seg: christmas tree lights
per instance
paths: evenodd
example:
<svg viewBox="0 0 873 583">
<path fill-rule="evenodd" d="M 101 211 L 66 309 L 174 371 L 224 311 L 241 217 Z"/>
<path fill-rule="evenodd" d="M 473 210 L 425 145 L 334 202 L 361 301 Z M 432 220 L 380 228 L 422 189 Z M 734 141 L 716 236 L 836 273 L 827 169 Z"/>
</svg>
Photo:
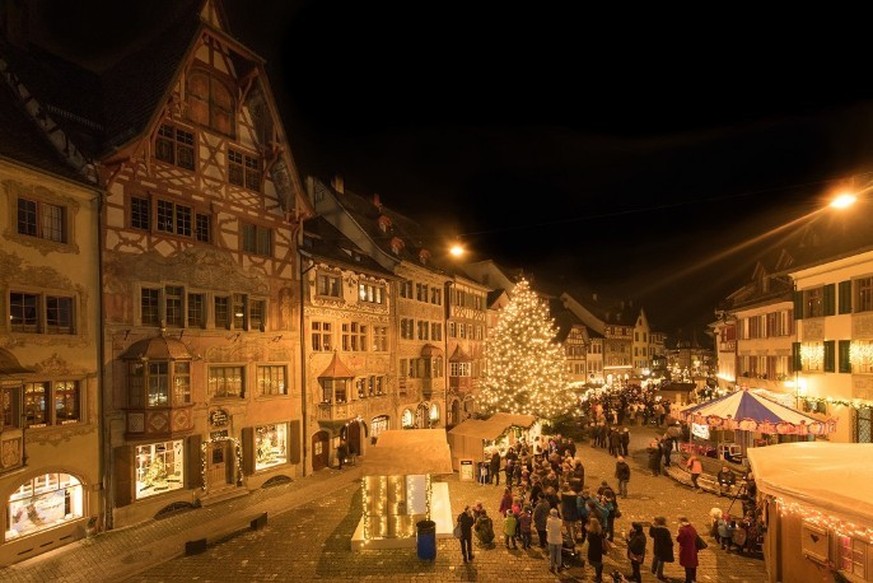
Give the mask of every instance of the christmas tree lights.
<svg viewBox="0 0 873 583">
<path fill-rule="evenodd" d="M 483 411 L 488 414 L 499 412 L 534 415 L 540 418 L 553 419 L 570 412 L 576 407 L 576 400 L 566 381 L 567 364 L 563 347 L 555 340 L 557 329 L 545 303 L 531 290 L 527 281 L 522 278 L 513 291 L 511 300 L 501 313 L 498 323 L 490 335 L 485 346 L 486 370 L 483 376 L 480 398 Z"/>
</svg>

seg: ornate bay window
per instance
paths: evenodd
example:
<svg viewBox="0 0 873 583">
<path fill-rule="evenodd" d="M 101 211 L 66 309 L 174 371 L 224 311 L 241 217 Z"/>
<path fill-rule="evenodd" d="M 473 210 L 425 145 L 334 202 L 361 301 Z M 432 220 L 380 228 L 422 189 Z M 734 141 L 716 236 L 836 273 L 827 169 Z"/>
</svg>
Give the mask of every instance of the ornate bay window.
<svg viewBox="0 0 873 583">
<path fill-rule="evenodd" d="M 191 416 L 183 414 L 173 414 L 173 410 L 186 409 L 192 406 L 191 385 L 191 362 L 193 358 L 183 343 L 177 340 L 160 336 L 135 342 L 121 358 L 126 363 L 127 409 L 128 433 L 166 435 L 178 431 L 191 430 L 193 422 Z"/>
</svg>

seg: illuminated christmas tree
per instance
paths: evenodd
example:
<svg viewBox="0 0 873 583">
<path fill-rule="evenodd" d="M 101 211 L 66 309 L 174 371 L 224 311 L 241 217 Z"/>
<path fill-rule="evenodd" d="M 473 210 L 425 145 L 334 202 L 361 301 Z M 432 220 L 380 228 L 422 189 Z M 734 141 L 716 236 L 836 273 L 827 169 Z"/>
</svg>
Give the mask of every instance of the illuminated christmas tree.
<svg viewBox="0 0 873 583">
<path fill-rule="evenodd" d="M 557 330 L 546 305 L 530 288 L 528 282 L 522 278 L 513 290 L 511 301 L 501 313 L 497 326 L 491 331 L 485 347 L 486 371 L 483 377 L 480 395 L 482 410 L 487 414 L 498 412 L 529 414 L 546 419 L 554 419 L 575 409 L 576 400 L 565 379 L 567 365 L 563 347 L 555 339 Z"/>
</svg>

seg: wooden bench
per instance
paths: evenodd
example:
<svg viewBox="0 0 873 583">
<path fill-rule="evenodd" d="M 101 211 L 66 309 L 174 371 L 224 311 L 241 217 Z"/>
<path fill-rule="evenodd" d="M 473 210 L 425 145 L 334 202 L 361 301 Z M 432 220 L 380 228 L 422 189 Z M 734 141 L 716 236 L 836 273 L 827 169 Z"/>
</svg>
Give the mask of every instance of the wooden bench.
<svg viewBox="0 0 873 583">
<path fill-rule="evenodd" d="M 262 512 L 247 521 L 249 525 L 227 530 L 219 531 L 216 535 L 209 538 L 213 541 L 226 538 L 244 530 L 259 530 L 265 527 L 267 523 L 267 512 Z M 204 553 L 206 550 L 209 539 L 205 538 L 201 538 L 185 542 L 185 555 L 187 556 Z"/>
</svg>

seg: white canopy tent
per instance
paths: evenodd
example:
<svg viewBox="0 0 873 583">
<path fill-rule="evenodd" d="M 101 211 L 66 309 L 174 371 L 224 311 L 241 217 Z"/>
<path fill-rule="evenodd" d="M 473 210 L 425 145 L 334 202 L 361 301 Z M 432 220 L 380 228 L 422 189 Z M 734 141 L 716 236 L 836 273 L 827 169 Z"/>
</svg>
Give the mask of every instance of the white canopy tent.
<svg viewBox="0 0 873 583">
<path fill-rule="evenodd" d="M 759 492 L 759 507 L 763 509 L 766 525 L 764 549 L 768 583 L 787 581 L 795 583 L 817 583 L 824 580 L 838 580 L 835 572 L 845 575 L 865 575 L 873 572 L 873 554 L 863 550 L 873 547 L 873 460 L 873 444 L 814 442 L 787 443 L 751 449 L 747 453 Z"/>
</svg>

